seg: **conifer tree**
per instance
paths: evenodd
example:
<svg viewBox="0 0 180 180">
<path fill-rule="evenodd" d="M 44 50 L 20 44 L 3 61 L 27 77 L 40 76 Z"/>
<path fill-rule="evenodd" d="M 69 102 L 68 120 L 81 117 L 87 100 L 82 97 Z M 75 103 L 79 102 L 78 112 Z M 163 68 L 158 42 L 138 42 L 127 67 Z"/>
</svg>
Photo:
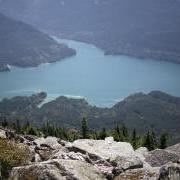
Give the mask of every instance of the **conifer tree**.
<svg viewBox="0 0 180 180">
<path fill-rule="evenodd" d="M 104 140 L 107 136 L 107 133 L 105 128 L 104 127 L 100 133 L 99 138 Z"/>
<path fill-rule="evenodd" d="M 152 150 L 151 141 L 150 133 L 149 130 L 144 138 L 144 141 L 143 146 L 147 147 L 149 149 L 147 150 Z"/>
<path fill-rule="evenodd" d="M 26 130 L 26 133 L 32 135 L 36 135 L 34 136 L 38 135 L 38 133 L 36 129 L 37 128 L 35 128 L 31 125 L 30 124 Z"/>
<path fill-rule="evenodd" d="M 158 143 L 157 140 L 156 135 L 153 129 L 151 131 L 151 138 L 152 148 L 155 149 L 158 147 Z"/>
<path fill-rule="evenodd" d="M 149 149 L 147 150 L 151 150 L 150 151 L 155 149 L 156 147 L 157 149 L 157 143 L 156 136 L 153 130 L 149 131 L 148 131 L 144 139 L 144 141 L 143 145 Z"/>
<path fill-rule="evenodd" d="M 125 141 L 128 141 L 129 135 L 127 127 L 126 127 L 124 123 L 121 128 L 122 135 Z"/>
<path fill-rule="evenodd" d="M 162 134 L 161 132 L 160 141 L 159 148 L 161 149 L 165 149 L 167 147 L 167 143 L 168 137 L 167 133 L 163 132 Z"/>
<path fill-rule="evenodd" d="M 85 117 L 83 117 L 83 120 L 81 122 L 81 128 L 82 138 L 84 139 L 88 138 L 88 132 L 87 121 Z"/>
<path fill-rule="evenodd" d="M 2 122 L 2 126 L 4 127 L 8 127 L 8 122 L 6 117 L 4 115 Z"/>
<path fill-rule="evenodd" d="M 16 128 L 16 132 L 19 133 L 21 132 L 21 126 L 19 120 L 20 119 L 16 119 L 16 126 L 15 124 Z"/>
<path fill-rule="evenodd" d="M 131 142 L 132 140 L 132 145 L 134 149 L 137 149 L 138 144 L 137 140 L 138 141 L 136 130 L 135 128 L 132 133 L 132 138 Z"/>
</svg>

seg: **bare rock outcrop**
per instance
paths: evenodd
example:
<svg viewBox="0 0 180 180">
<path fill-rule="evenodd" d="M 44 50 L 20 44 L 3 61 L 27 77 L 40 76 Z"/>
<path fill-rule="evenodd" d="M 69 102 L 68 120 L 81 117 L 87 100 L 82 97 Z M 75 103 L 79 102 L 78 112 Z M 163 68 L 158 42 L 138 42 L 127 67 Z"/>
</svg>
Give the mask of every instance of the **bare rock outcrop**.
<svg viewBox="0 0 180 180">
<path fill-rule="evenodd" d="M 71 179 L 88 180 L 96 180 L 96 179 L 100 180 L 104 180 L 106 179 L 104 175 L 96 168 L 90 164 L 86 163 L 82 161 L 72 160 L 64 160 L 60 159 L 62 160 L 52 160 L 34 164 L 27 166 L 13 168 L 9 180 L 27 180 L 31 179 L 32 180 L 36 180 L 38 176 L 40 179 L 49 180 L 51 179 L 56 180 L 67 180 Z"/>
<path fill-rule="evenodd" d="M 180 180 L 180 164 L 176 163 L 169 163 L 161 167 L 160 172 L 160 174 L 158 180 Z"/>
<path fill-rule="evenodd" d="M 180 143 L 177 144 L 172 146 L 167 147 L 166 149 L 167 151 L 172 152 L 179 156 L 180 159 Z"/>
<path fill-rule="evenodd" d="M 149 170 L 141 168 L 142 169 L 135 169 L 126 171 L 115 177 L 114 180 L 157 180 L 159 176 L 159 169 L 157 168 L 149 169 Z"/>
<path fill-rule="evenodd" d="M 149 152 L 145 159 L 145 161 L 151 165 L 153 167 L 160 167 L 166 164 L 166 163 L 173 162 L 177 162 L 179 160 L 179 156 L 174 153 L 166 151 L 167 150 L 157 149 L 156 150 Z"/>
</svg>

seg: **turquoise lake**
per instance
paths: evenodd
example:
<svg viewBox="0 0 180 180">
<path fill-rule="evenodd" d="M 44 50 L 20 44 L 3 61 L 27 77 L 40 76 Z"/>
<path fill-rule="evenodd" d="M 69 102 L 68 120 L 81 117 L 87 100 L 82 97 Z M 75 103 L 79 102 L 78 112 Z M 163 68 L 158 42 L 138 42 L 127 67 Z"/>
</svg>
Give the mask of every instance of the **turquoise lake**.
<svg viewBox="0 0 180 180">
<path fill-rule="evenodd" d="M 52 64 L 44 64 L 34 68 L 25 68 L 27 69 L 12 67 L 11 72 L 4 72 L 0 73 L 0 99 L 7 97 L 11 97 L 19 95 L 29 95 L 37 92 L 44 91 L 48 93 L 47 101 L 51 100 L 61 95 L 77 98 L 83 97 L 87 99 L 89 103 L 99 106 L 111 106 L 131 94 L 138 92 L 149 92 L 153 90 L 160 90 L 176 96 L 180 96 L 180 65 L 152 60 L 142 60 L 131 57 L 123 56 L 105 56 L 103 51 L 92 45 L 69 40 L 61 40 L 56 38 L 57 41 L 64 43 L 73 48 L 77 51 L 77 55 Z"/>
</svg>

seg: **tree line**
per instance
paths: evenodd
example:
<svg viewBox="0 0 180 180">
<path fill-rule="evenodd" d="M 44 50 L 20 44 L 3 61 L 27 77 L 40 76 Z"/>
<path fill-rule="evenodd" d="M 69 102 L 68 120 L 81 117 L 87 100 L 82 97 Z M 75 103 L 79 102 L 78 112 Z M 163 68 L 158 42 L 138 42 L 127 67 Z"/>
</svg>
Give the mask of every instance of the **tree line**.
<svg viewBox="0 0 180 180">
<path fill-rule="evenodd" d="M 1 122 L 1 126 L 6 128 L 10 128 L 16 131 L 16 133 L 21 134 L 25 134 L 39 136 L 54 136 L 71 142 L 78 139 L 89 139 L 102 140 L 109 136 L 113 137 L 115 141 L 120 141 L 127 142 L 131 143 L 134 149 L 136 149 L 143 146 L 148 148 L 149 150 L 153 150 L 157 148 L 163 149 L 167 147 L 168 139 L 168 134 L 164 131 L 159 135 L 156 134 L 153 128 L 149 129 L 146 133 L 142 135 L 137 133 L 136 129 L 131 130 L 127 128 L 125 124 L 117 125 L 112 129 L 110 129 L 102 128 L 101 130 L 97 130 L 89 129 L 87 120 L 84 116 L 81 122 L 81 127 L 79 130 L 74 128 L 70 128 L 58 127 L 59 126 L 53 124 L 48 121 L 41 127 L 36 127 L 38 126 L 33 125 L 28 121 L 23 125 L 21 125 L 20 121 L 18 118 L 13 122 L 8 122 L 7 118 L 5 117 L 1 117 L 0 122 Z"/>
</svg>

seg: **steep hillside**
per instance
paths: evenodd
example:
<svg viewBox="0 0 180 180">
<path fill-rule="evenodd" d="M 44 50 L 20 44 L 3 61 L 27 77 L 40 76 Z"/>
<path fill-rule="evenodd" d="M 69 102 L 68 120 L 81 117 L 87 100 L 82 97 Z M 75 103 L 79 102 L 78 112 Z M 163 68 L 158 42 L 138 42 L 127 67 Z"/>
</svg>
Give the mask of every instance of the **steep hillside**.
<svg viewBox="0 0 180 180">
<path fill-rule="evenodd" d="M 24 123 L 28 120 L 37 124 L 41 125 L 49 120 L 53 124 L 66 127 L 74 127 L 79 128 L 81 123 L 82 117 L 86 116 L 88 120 L 88 124 L 91 129 L 100 129 L 104 127 L 110 128 L 114 128 L 118 124 L 125 123 L 130 129 L 136 128 L 140 132 L 145 132 L 153 126 L 155 130 L 159 133 L 163 130 L 167 130 L 173 137 L 176 142 L 180 136 L 180 121 L 179 123 L 180 115 L 180 98 L 171 96 L 162 92 L 154 91 L 148 94 L 138 93 L 130 96 L 115 105 L 111 108 L 101 108 L 89 105 L 84 99 L 71 99 L 64 97 L 60 97 L 55 100 L 45 104 L 40 108 L 38 108 L 38 105 L 47 96 L 43 93 L 39 94 L 35 96 L 25 97 L 17 97 L 10 99 L 6 99 L 0 102 L 0 112 L 3 118 L 5 114 L 10 121 L 17 117 L 21 117 L 22 121 Z"/>
<path fill-rule="evenodd" d="M 75 54 L 75 51 L 69 48 L 64 45 L 60 45 L 55 42 L 55 41 L 45 34 L 35 29 L 29 25 L 23 23 L 18 21 L 16 21 L 1 14 L 0 15 L 0 70 L 8 70 L 7 65 L 11 65 L 23 67 L 36 66 L 42 63 L 53 62 L 57 61 L 66 57 L 71 56 Z"/>
<path fill-rule="evenodd" d="M 79 40 L 92 43 L 105 50 L 105 54 L 122 54 L 144 58 L 153 58 L 159 60 L 165 60 L 173 62 L 180 63 L 180 35 L 179 37 L 180 29 L 180 0 L 151 0 L 147 1 L 141 0 L 110 0 L 112 1 L 104 0 L 65 0 L 54 0 L 53 2 L 50 0 L 34 0 L 30 1 L 18 0 L 1 0 L 0 10 L 10 16 L 12 16 L 31 24 L 50 33 L 54 33 L 62 37 Z"/>
</svg>

